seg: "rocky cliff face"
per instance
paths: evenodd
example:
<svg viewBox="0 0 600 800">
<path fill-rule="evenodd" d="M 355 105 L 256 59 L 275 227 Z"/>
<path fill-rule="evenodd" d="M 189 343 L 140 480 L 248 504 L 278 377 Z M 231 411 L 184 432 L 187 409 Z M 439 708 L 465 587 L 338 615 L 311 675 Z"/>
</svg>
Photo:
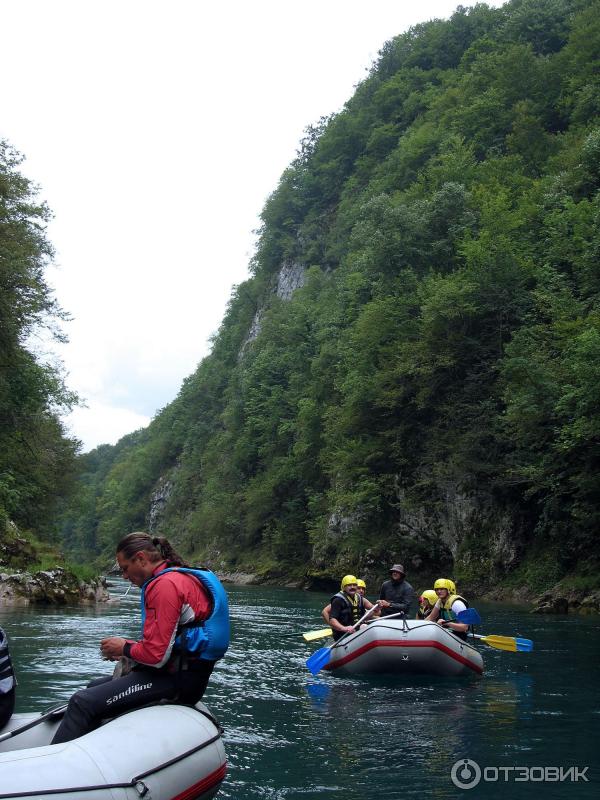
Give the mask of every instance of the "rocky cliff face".
<svg viewBox="0 0 600 800">
<path fill-rule="evenodd" d="M 562 614 L 575 613 L 584 615 L 600 613 L 600 590 L 586 590 L 565 586 L 559 583 L 549 591 L 543 593 L 534 599 L 533 612 L 539 614 Z"/>
<path fill-rule="evenodd" d="M 159 480 L 150 498 L 150 504 L 148 516 L 148 532 L 155 533 L 164 514 L 165 509 L 173 489 L 173 479 L 163 476 Z"/>
<path fill-rule="evenodd" d="M 260 332 L 261 328 L 261 323 L 264 312 L 262 308 L 257 310 L 252 321 L 250 328 L 246 337 L 243 342 L 238 355 L 238 359 L 242 359 L 247 346 L 256 339 Z"/>
<path fill-rule="evenodd" d="M 419 580 L 427 580 L 433 575 L 445 572 L 459 578 L 465 591 L 469 587 L 480 593 L 493 580 L 500 579 L 517 566 L 524 547 L 525 521 L 516 509 L 500 506 L 497 500 L 480 492 L 471 492 L 456 484 L 438 487 L 439 503 L 424 506 L 410 500 L 399 489 L 397 500 L 397 519 L 391 526 L 385 548 L 371 548 L 366 536 L 357 534 L 363 523 L 362 514 L 337 510 L 331 514 L 325 534 L 313 547 L 313 564 L 320 575 L 329 570 L 333 576 L 347 571 L 347 565 L 356 560 L 356 553 L 360 551 L 362 562 L 355 567 L 363 573 L 378 580 L 385 575 L 390 562 L 399 561 Z"/>
<path fill-rule="evenodd" d="M 108 589 L 104 579 L 98 579 L 87 583 L 78 581 L 76 577 L 59 566 L 51 570 L 45 570 L 32 573 L 18 572 L 10 574 L 0 572 L 0 603 L 5 605 L 18 606 L 26 606 L 32 604 L 57 605 L 69 605 L 73 604 L 105 602 L 109 599 Z"/>
<path fill-rule="evenodd" d="M 290 261 L 286 261 L 282 265 L 277 277 L 277 285 L 275 291 L 278 297 L 284 300 L 290 300 L 297 288 L 303 287 L 305 280 L 305 269 L 303 265 L 299 263 Z"/>
<path fill-rule="evenodd" d="M 306 271 L 304 266 L 297 262 L 285 261 L 277 274 L 276 281 L 273 289 L 273 293 L 282 300 L 287 301 L 291 299 L 295 291 L 303 286 L 305 282 Z M 261 323 L 264 312 L 264 308 L 259 308 L 254 317 L 247 335 L 240 349 L 239 358 L 241 359 L 248 345 L 257 338 L 261 330 Z"/>
</svg>

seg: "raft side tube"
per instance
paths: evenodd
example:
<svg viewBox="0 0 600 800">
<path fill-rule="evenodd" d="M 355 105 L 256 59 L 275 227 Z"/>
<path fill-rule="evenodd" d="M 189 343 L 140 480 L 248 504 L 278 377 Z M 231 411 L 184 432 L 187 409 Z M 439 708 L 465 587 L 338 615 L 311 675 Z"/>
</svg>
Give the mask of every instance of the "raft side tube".
<svg viewBox="0 0 600 800">
<path fill-rule="evenodd" d="M 483 671 L 483 660 L 479 651 L 467 642 L 433 622 L 417 620 L 388 620 L 383 619 L 375 622 L 338 642 L 332 649 L 331 660 L 325 668 L 333 674 L 348 675 L 377 673 L 414 675 L 423 674 L 448 676 L 474 674 L 480 675 Z"/>
<path fill-rule="evenodd" d="M 172 800 L 176 798 L 197 798 L 207 800 L 215 795 L 225 775 L 226 761 L 221 729 L 203 704 L 199 703 L 196 707 L 177 705 L 159 705 L 135 710 L 114 719 L 97 729 L 73 741 L 55 745 L 46 745 L 0 753 L 0 800 L 19 797 L 23 800 L 40 800 L 45 797 L 60 800 L 130 800 L 147 794 L 154 800 Z"/>
</svg>

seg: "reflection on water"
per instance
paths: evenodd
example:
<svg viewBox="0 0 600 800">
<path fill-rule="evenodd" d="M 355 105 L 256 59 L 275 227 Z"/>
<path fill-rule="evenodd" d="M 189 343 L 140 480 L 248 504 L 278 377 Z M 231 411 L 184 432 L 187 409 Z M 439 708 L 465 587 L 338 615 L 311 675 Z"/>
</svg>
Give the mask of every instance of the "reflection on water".
<svg viewBox="0 0 600 800">
<path fill-rule="evenodd" d="M 597 705 L 597 662 L 594 649 L 600 623 L 592 618 L 539 618 L 509 607 L 481 607 L 484 633 L 531 637 L 535 642 L 534 653 L 507 653 L 482 645 L 486 674 L 457 679 L 415 677 L 399 681 L 390 677 L 336 678 L 324 672 L 312 677 L 304 665 L 307 656 L 323 645 L 322 640 L 307 644 L 299 634 L 321 627 L 319 612 L 328 597 L 299 591 L 256 587 L 230 587 L 234 643 L 214 673 L 205 698 L 224 726 L 230 770 L 219 796 L 231 800 L 273 799 L 392 800 L 415 797 L 445 800 L 476 795 L 455 788 L 449 777 L 456 760 L 470 757 L 482 766 L 590 765 L 589 777 L 598 776 L 594 733 L 599 717 Z M 112 669 L 99 657 L 98 640 L 107 635 L 137 636 L 139 627 L 139 591 L 123 597 L 127 584 L 117 579 L 113 588 L 120 601 L 95 608 L 0 610 L 0 623 L 7 630 L 19 675 L 18 710 L 43 709 L 65 698 L 89 680 Z M 596 795 L 594 784 L 545 785 L 488 783 L 476 788 L 478 798 L 588 798 Z"/>
</svg>

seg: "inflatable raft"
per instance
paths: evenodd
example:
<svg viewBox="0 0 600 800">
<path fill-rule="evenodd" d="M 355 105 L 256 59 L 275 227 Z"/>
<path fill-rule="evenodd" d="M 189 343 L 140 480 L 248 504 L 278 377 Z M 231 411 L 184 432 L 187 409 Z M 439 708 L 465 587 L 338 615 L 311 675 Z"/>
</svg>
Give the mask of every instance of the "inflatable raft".
<svg viewBox="0 0 600 800">
<path fill-rule="evenodd" d="M 384 673 L 407 675 L 422 674 L 451 676 L 483 674 L 483 658 L 477 649 L 434 622 L 382 618 L 341 639 L 332 647 L 330 661 L 324 668 L 336 675 L 350 675 Z"/>
<path fill-rule="evenodd" d="M 140 708 L 106 722 L 99 728 L 71 742 L 49 745 L 61 719 L 57 716 L 15 714 L 0 732 L 0 799 L 17 798 L 31 800 L 48 797 L 57 800 L 138 800 L 144 796 L 149 800 L 206 800 L 215 796 L 226 773 L 226 761 L 221 728 L 203 703 L 198 703 L 195 707 L 169 704 Z M 8 738 L 7 734 L 43 717 L 42 721 Z"/>
</svg>

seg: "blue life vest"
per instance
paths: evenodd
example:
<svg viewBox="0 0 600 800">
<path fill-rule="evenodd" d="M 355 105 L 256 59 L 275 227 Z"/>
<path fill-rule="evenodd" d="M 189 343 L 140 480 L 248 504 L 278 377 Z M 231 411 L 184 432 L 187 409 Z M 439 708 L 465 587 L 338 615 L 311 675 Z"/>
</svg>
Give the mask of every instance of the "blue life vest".
<svg viewBox="0 0 600 800">
<path fill-rule="evenodd" d="M 223 657 L 228 648 L 230 639 L 230 631 L 228 601 L 226 592 L 218 578 L 213 572 L 205 568 L 172 567 L 164 569 L 145 582 L 141 589 L 141 599 L 142 631 L 144 626 L 146 610 L 145 605 L 145 589 L 154 580 L 168 572 L 180 572 L 189 574 L 197 578 L 208 592 L 212 601 L 213 608 L 208 618 L 200 622 L 187 624 L 179 628 L 178 635 L 175 641 L 175 647 L 184 654 L 208 660 L 216 660 Z"/>
</svg>

